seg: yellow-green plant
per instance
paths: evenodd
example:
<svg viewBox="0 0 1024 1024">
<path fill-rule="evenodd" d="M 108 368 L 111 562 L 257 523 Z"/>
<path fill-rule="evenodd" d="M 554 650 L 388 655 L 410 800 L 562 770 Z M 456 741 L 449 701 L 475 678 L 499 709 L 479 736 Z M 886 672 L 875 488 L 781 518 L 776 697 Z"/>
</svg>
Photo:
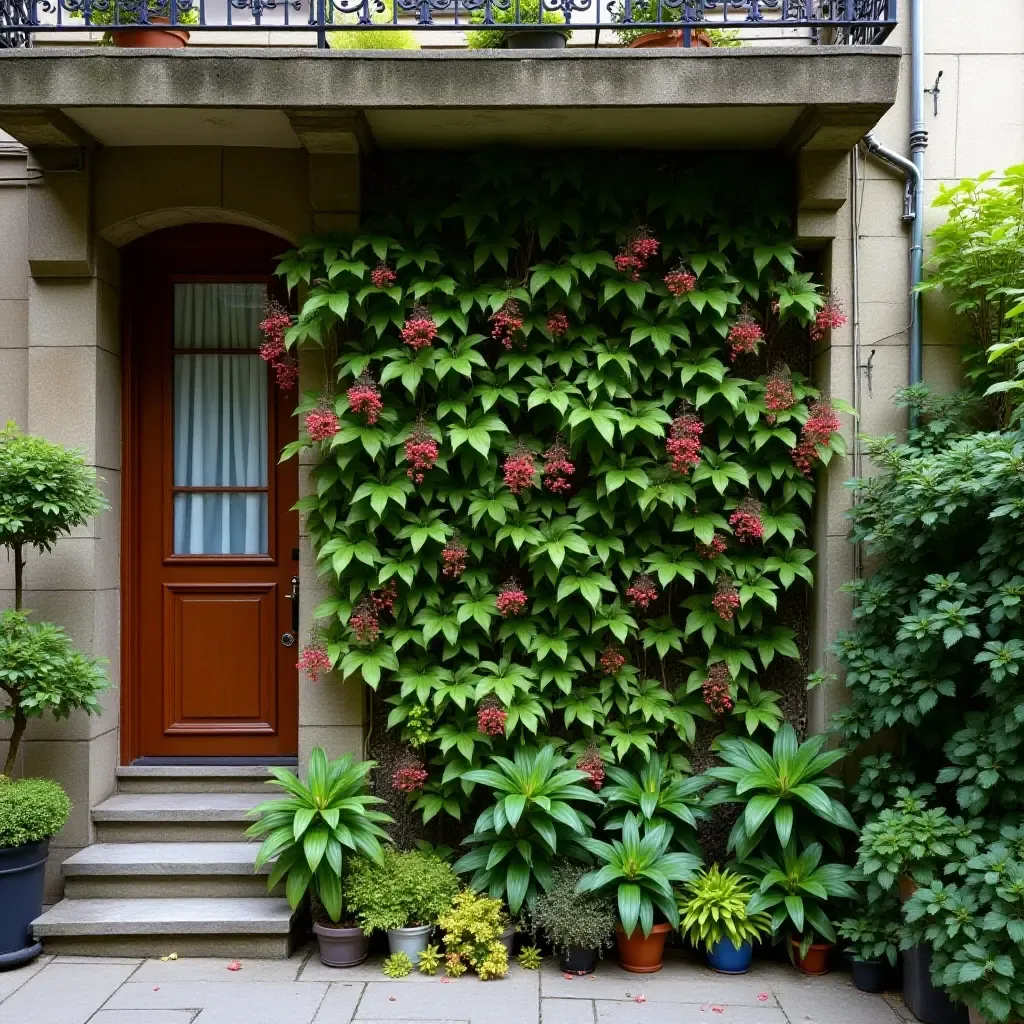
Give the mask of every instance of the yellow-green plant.
<svg viewBox="0 0 1024 1024">
<path fill-rule="evenodd" d="M 418 967 L 420 972 L 429 975 L 433 976 L 437 971 L 442 962 L 443 957 L 438 946 L 434 944 L 430 944 L 419 954 Z"/>
<path fill-rule="evenodd" d="M 456 895 L 450 912 L 440 917 L 439 922 L 448 956 L 447 973 L 456 977 L 471 965 L 482 979 L 504 976 L 508 969 L 507 952 L 499 939 L 507 924 L 507 917 L 501 900 L 495 899 L 466 890 Z"/>
<path fill-rule="evenodd" d="M 404 952 L 398 952 L 389 956 L 384 962 L 382 969 L 383 973 L 388 977 L 396 979 L 408 976 L 413 971 L 413 963 L 409 956 Z"/>
<path fill-rule="evenodd" d="M 518 964 L 525 970 L 536 970 L 541 966 L 543 959 L 539 949 L 535 946 L 531 945 L 523 948 L 518 955 L 517 960 Z"/>
<path fill-rule="evenodd" d="M 719 869 L 718 865 L 713 865 L 683 886 L 679 900 L 680 932 L 686 934 L 694 948 L 703 946 L 708 952 L 721 941 L 728 939 L 736 949 L 771 933 L 771 916 L 765 912 L 748 915 L 745 907 L 756 890 L 753 883 L 733 872 Z"/>
</svg>

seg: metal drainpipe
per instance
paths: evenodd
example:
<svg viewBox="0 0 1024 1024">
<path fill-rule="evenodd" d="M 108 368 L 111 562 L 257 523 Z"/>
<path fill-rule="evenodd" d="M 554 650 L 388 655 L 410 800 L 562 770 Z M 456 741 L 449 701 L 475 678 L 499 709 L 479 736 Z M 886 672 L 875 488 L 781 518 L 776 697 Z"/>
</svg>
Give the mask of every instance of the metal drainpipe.
<svg viewBox="0 0 1024 1024">
<path fill-rule="evenodd" d="M 863 140 L 868 150 L 876 156 L 903 171 L 907 179 L 907 192 L 903 219 L 911 221 L 909 327 L 909 381 L 912 386 L 922 380 L 922 343 L 921 296 L 917 288 L 923 277 L 924 203 L 923 187 L 924 175 L 924 152 L 927 146 L 927 132 L 924 126 L 924 77 L 923 0 L 911 0 L 911 105 L 910 160 L 884 146 L 869 131 Z"/>
</svg>

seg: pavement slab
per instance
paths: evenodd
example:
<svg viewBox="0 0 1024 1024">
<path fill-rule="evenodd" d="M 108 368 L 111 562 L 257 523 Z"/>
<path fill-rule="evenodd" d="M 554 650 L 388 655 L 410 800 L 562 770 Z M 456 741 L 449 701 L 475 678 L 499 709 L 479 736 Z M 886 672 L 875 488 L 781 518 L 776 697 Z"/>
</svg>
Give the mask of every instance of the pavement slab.
<svg viewBox="0 0 1024 1024">
<path fill-rule="evenodd" d="M 287 960 L 276 959 L 217 958 L 182 957 L 172 961 L 164 961 L 157 959 L 146 960 L 132 978 L 133 983 L 160 985 L 171 983 L 210 982 L 238 984 L 257 982 L 295 982 L 303 966 L 303 960 L 295 956 Z M 239 970 L 228 970 L 228 964 L 240 964 Z"/>
<path fill-rule="evenodd" d="M 595 1009 L 594 1004 L 591 1000 L 575 999 L 543 998 L 541 1002 L 541 1019 L 540 1024 L 595 1024 Z"/>
<path fill-rule="evenodd" d="M 85 1024 L 128 979 L 134 968 L 127 965 L 97 964 L 54 964 L 50 963 L 35 974 L 29 981 L 0 1003 L 0 1024 Z"/>
<path fill-rule="evenodd" d="M 347 1024 L 356 1013 L 366 985 L 360 983 L 336 982 L 330 984 L 326 994 L 319 1006 L 314 1024 Z"/>
<path fill-rule="evenodd" d="M 30 962 L 19 967 L 4 971 L 0 971 L 0 1003 L 23 986 L 49 963 L 53 960 L 53 956 L 43 955 Z"/>
<path fill-rule="evenodd" d="M 634 1002 L 598 1001 L 596 1005 L 597 1015 L 597 1024 L 792 1024 L 778 1007 L 764 1006 L 755 1007 L 715 1003 L 693 1004 L 639 1004 Z"/>
<path fill-rule="evenodd" d="M 89 1024 L 190 1024 L 198 1014 L 192 1010 L 101 1010 L 90 1019 Z"/>
</svg>

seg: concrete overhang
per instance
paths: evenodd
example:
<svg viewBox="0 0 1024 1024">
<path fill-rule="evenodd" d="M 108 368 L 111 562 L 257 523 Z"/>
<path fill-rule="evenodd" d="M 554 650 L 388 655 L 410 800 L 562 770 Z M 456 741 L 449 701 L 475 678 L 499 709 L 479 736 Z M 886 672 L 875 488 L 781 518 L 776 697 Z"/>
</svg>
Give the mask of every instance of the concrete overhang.
<svg viewBox="0 0 1024 1024">
<path fill-rule="evenodd" d="M 901 50 L 883 46 L 744 46 L 736 49 L 652 50 L 570 48 L 562 51 L 430 51 L 408 52 L 236 48 L 133 51 L 71 47 L 0 50 L 0 128 L 28 146 L 118 146 L 219 145 L 316 148 L 369 142 L 385 148 L 477 146 L 502 142 L 529 145 L 723 149 L 848 149 L 875 125 L 896 98 Z M 349 116 L 353 124 L 331 127 L 330 118 Z"/>
</svg>

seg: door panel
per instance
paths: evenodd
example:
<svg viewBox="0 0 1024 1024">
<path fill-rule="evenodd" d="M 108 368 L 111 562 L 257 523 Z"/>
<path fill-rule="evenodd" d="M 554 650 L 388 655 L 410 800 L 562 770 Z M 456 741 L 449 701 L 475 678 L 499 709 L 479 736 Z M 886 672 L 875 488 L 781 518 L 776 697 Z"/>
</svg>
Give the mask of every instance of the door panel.
<svg viewBox="0 0 1024 1024">
<path fill-rule="evenodd" d="M 276 452 L 296 435 L 293 394 L 280 394 L 258 353 L 259 324 L 280 242 L 252 230 L 211 228 L 164 231 L 127 250 L 126 381 L 125 595 L 126 757 L 277 757 L 297 754 L 297 645 L 285 645 L 292 632 L 291 580 L 298 570 L 297 469 L 294 460 L 278 466 Z"/>
</svg>

